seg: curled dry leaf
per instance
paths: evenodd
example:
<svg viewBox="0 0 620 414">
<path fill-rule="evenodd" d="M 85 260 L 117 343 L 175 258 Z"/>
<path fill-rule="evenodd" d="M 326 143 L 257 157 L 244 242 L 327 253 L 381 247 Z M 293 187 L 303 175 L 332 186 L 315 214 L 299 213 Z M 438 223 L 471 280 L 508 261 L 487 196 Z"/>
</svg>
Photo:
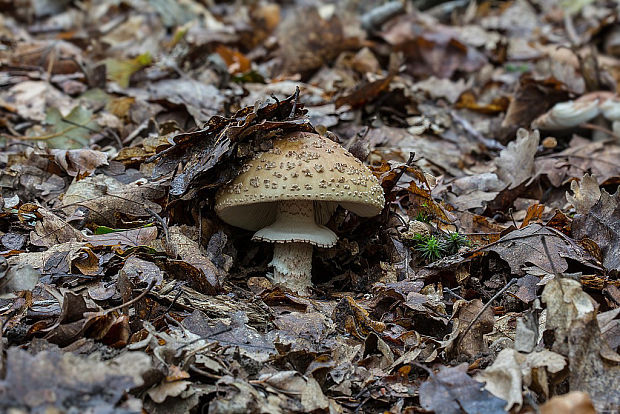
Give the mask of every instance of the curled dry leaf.
<svg viewBox="0 0 620 414">
<path fill-rule="evenodd" d="M 495 162 L 497 169 L 496 173 L 500 180 L 507 184 L 509 189 L 513 189 L 531 178 L 534 171 L 534 159 L 540 139 L 540 135 L 538 131 L 529 132 L 524 129 L 517 130 L 517 136 L 516 140 L 508 144 L 507 148 L 501 151 L 499 157 Z"/>
<path fill-rule="evenodd" d="M 70 273 L 73 262 L 72 258 L 78 260 L 85 259 L 89 262 L 90 255 L 88 252 L 90 248 L 87 242 L 66 242 L 52 246 L 48 250 L 41 252 L 33 252 L 21 253 L 17 255 L 9 257 L 7 260 L 10 265 L 28 264 L 46 274 L 66 273 Z M 84 251 L 87 255 L 82 255 L 79 251 Z"/>
<path fill-rule="evenodd" d="M 0 407 L 7 411 L 18 410 L 25 408 L 34 412 L 44 412 L 68 410 L 82 412 L 101 410 L 108 412 L 116 411 L 119 403 L 127 396 L 126 391 L 143 384 L 142 374 L 146 373 L 152 366 L 151 358 L 143 352 L 125 352 L 105 362 L 99 362 L 92 358 L 83 357 L 69 352 L 60 352 L 56 350 L 42 351 L 34 355 L 27 351 L 14 347 L 7 349 L 6 376 L 0 383 Z"/>
<path fill-rule="evenodd" d="M 540 409 L 541 414 L 571 413 L 574 414 L 597 414 L 591 399 L 587 393 L 580 391 L 573 391 L 563 395 L 555 396 L 541 406 Z"/>
<path fill-rule="evenodd" d="M 600 247 L 603 258 L 603 264 L 609 271 L 620 272 L 620 189 L 618 189 L 614 195 L 611 195 L 602 189 L 599 200 L 591 207 L 587 213 L 578 214 L 574 220 L 572 228 L 574 237 L 579 238 L 587 237 L 595 242 Z"/>
<path fill-rule="evenodd" d="M 584 292 L 579 282 L 568 278 L 550 280 L 543 291 L 542 298 L 547 307 L 547 329 L 552 329 L 555 337 L 553 350 L 568 357 L 570 390 L 578 390 L 587 392 L 592 398 L 597 411 L 605 411 L 620 406 L 620 391 L 615 384 L 620 375 L 620 355 L 614 350 L 610 349 L 608 343 L 603 339 L 595 313 L 595 300 Z"/>
<path fill-rule="evenodd" d="M 114 227 L 120 227 L 123 223 L 123 219 L 131 219 L 149 217 L 153 217 L 153 213 L 161 213 L 161 206 L 154 201 L 161 199 L 165 193 L 165 189 L 158 182 L 145 182 L 141 180 L 128 184 L 124 184 L 114 179 L 98 177 L 87 177 L 79 181 L 72 183 L 63 199 L 63 210 L 71 215 L 77 208 L 87 209 L 87 222 Z"/>
<path fill-rule="evenodd" d="M 489 351 L 483 335 L 489 333 L 493 330 L 494 324 L 493 310 L 489 307 L 482 313 L 467 332 L 464 332 L 484 305 L 480 299 L 475 299 L 469 303 L 458 300 L 454 307 L 455 320 L 454 329 L 450 336 L 456 338 L 447 351 L 455 355 L 464 355 L 471 357 Z"/>
<path fill-rule="evenodd" d="M 584 172 L 588 172 L 597 178 L 599 186 L 617 183 L 620 176 L 620 163 L 616 160 L 620 159 L 620 146 L 613 142 L 606 142 L 602 141 L 594 142 L 588 139 L 574 136 L 569 143 L 569 147 L 558 153 L 536 157 L 536 175 L 545 175 L 554 186 L 559 187 L 563 185 L 569 180 L 583 177 Z"/>
<path fill-rule="evenodd" d="M 583 99 L 559 103 L 554 106 L 550 111 L 544 114 L 532 122 L 532 128 L 547 130 L 557 130 L 574 127 L 590 120 L 599 114 L 600 112 L 598 99 L 591 96 L 586 96 L 587 99 Z"/>
<path fill-rule="evenodd" d="M 220 289 L 219 271 L 215 265 L 209 260 L 205 253 L 201 250 L 200 245 L 185 234 L 180 227 L 176 226 L 169 229 L 169 236 L 166 247 L 170 250 L 171 257 L 177 257 L 181 259 L 173 262 L 182 267 L 190 266 L 183 271 L 180 269 L 174 270 L 178 278 L 185 281 L 193 288 L 201 292 L 212 294 L 216 292 Z M 171 261 L 170 265 L 174 264 Z"/>
<path fill-rule="evenodd" d="M 420 386 L 420 403 L 424 409 L 444 414 L 458 414 L 464 412 L 470 414 L 483 412 L 491 414 L 504 413 L 505 401 L 494 396 L 484 389 L 482 384 L 471 378 L 467 373 L 467 363 L 454 367 L 441 367 L 438 373 L 430 375 L 427 381 Z"/>
<path fill-rule="evenodd" d="M 31 266 L 27 264 L 11 266 L 6 270 L 1 269 L 5 261 L 3 257 L 0 261 L 0 298 L 13 298 L 15 297 L 14 293 L 22 291 L 32 291 L 38 282 L 41 274 Z"/>
<path fill-rule="evenodd" d="M 24 204 L 21 208 L 22 211 L 28 210 L 35 211 L 37 216 L 41 220 L 36 223 L 34 231 L 30 233 L 30 242 L 36 246 L 41 246 L 50 247 L 67 242 L 78 242 L 85 241 L 86 237 L 79 231 L 56 215 L 44 208 L 30 204 Z"/>
<path fill-rule="evenodd" d="M 486 383 L 484 387 L 494 395 L 506 401 L 506 411 L 516 404 L 518 409 L 523 404 L 523 387 L 535 387 L 542 390 L 545 396 L 549 395 L 549 379 L 547 373 L 552 374 L 560 372 L 566 365 L 565 359 L 559 354 L 546 350 L 525 354 L 520 353 L 507 347 L 499 353 L 493 364 L 476 376 L 476 380 Z"/>
<path fill-rule="evenodd" d="M 571 190 L 574 195 L 572 195 L 568 192 L 566 193 L 566 197 L 569 203 L 573 205 L 578 214 L 587 214 L 590 210 L 599 200 L 601 196 L 601 192 L 596 177 L 586 173 L 580 181 L 575 180 L 571 182 Z"/>
<path fill-rule="evenodd" d="M 108 154 L 100 151 L 85 149 L 78 149 L 76 150 L 53 150 L 52 152 L 55 162 L 70 176 L 74 177 L 80 173 L 92 173 L 97 168 L 102 166 L 109 165 L 108 160 Z"/>
<path fill-rule="evenodd" d="M 318 410 L 329 410 L 330 406 L 330 401 L 323 393 L 320 386 L 314 378 L 304 376 L 295 371 L 281 371 L 273 374 L 267 374 L 261 375 L 257 380 L 261 382 L 273 387 L 277 390 L 284 393 L 295 397 L 301 405 L 299 412 L 312 412 Z"/>
<path fill-rule="evenodd" d="M 594 312 L 594 306 L 592 298 L 583 291 L 579 282 L 572 279 L 564 278 L 556 278 L 546 284 L 542 294 L 542 300 L 547 306 L 547 319 L 546 328 L 555 330 L 556 336 L 560 343 L 567 334 L 573 320 L 586 318 L 590 314 Z"/>
</svg>

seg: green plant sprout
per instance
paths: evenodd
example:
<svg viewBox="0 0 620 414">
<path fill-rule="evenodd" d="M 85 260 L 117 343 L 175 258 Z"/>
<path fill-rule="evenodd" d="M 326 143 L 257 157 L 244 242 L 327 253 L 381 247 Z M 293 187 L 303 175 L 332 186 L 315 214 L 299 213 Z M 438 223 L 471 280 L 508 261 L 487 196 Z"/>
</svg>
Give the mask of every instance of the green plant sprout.
<svg viewBox="0 0 620 414">
<path fill-rule="evenodd" d="M 457 232 L 451 232 L 437 236 L 432 236 L 425 234 L 415 234 L 411 239 L 415 247 L 415 249 L 426 262 L 432 262 L 437 260 L 457 253 L 461 247 L 470 246 L 471 244 L 468 238 Z"/>
<path fill-rule="evenodd" d="M 428 215 L 423 211 L 419 211 L 413 219 L 422 222 L 429 223 L 430 221 L 430 216 Z"/>
<path fill-rule="evenodd" d="M 416 249 L 420 254 L 422 258 L 429 262 L 431 262 L 440 259 L 442 256 L 442 252 L 441 241 L 437 237 L 433 236 L 423 236 L 424 240 L 419 243 Z"/>
<path fill-rule="evenodd" d="M 463 235 L 457 232 L 450 232 L 442 237 L 442 249 L 446 256 L 449 255 L 456 254 L 459 250 L 462 247 L 471 245 L 469 239 Z"/>
</svg>

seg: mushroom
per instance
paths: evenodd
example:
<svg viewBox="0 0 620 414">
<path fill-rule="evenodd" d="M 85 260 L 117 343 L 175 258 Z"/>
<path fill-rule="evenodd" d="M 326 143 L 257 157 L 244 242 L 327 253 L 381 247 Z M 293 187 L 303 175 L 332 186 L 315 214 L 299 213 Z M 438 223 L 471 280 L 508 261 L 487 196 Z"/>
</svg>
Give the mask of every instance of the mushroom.
<svg viewBox="0 0 620 414">
<path fill-rule="evenodd" d="M 305 132 L 296 132 L 273 140 L 273 149 L 255 154 L 254 158 L 243 166 L 239 175 L 231 182 L 220 189 L 216 196 L 215 211 L 224 222 L 248 230 L 256 231 L 252 239 L 275 243 L 273 259 L 270 264 L 274 269 L 273 281 L 299 293 L 306 293 L 311 284 L 311 265 L 313 246 L 328 248 L 336 244 L 338 235 L 323 225 L 328 221 L 338 204 L 361 217 L 371 217 L 380 213 L 385 203 L 382 187 L 367 167 L 338 144 L 319 135 Z"/>
<path fill-rule="evenodd" d="M 584 95 L 573 101 L 569 101 L 558 103 L 551 108 L 550 110 L 533 121 L 531 125 L 533 129 L 554 130 L 561 130 L 577 126 L 591 120 L 601 114 L 607 119 L 615 123 L 620 121 L 620 100 L 615 94 L 605 91 L 599 91 Z"/>
</svg>

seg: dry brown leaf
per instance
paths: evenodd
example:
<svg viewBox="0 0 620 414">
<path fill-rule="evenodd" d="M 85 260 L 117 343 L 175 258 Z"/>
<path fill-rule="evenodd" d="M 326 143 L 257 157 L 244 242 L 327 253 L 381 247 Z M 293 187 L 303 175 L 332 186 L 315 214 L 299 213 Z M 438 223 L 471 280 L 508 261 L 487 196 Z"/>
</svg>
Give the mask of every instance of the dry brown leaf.
<svg viewBox="0 0 620 414">
<path fill-rule="evenodd" d="M 534 159 L 540 139 L 540 135 L 538 131 L 529 132 L 524 129 L 517 130 L 517 136 L 516 140 L 508 144 L 507 148 L 501 151 L 499 158 L 496 159 L 495 163 L 497 167 L 497 174 L 501 181 L 507 184 L 509 189 L 513 189 L 530 179 L 534 172 Z"/>
<path fill-rule="evenodd" d="M 618 160 L 620 156 L 620 145 L 611 141 L 601 142 L 593 142 L 587 139 L 574 136 L 569 143 L 569 147 L 559 153 L 537 157 L 536 162 L 536 176 L 545 174 L 554 186 L 559 187 L 563 185 L 569 180 L 574 178 L 581 179 L 585 173 L 589 173 L 597 178 L 599 185 L 606 185 L 620 182 L 620 164 Z"/>
<path fill-rule="evenodd" d="M 219 271 L 216 266 L 212 263 L 201 249 L 199 244 L 186 235 L 180 227 L 174 226 L 169 229 L 168 246 L 171 256 L 180 258 L 179 265 L 181 261 L 197 270 L 197 272 L 180 272 L 183 280 L 187 281 L 191 287 L 201 292 L 208 293 L 214 293 L 220 288 Z"/>
<path fill-rule="evenodd" d="M 555 414 L 560 413 L 583 414 L 596 414 L 596 411 L 588 394 L 580 391 L 575 391 L 562 395 L 553 397 L 541 406 L 540 409 L 541 414 Z"/>
<path fill-rule="evenodd" d="M 79 174 L 92 173 L 97 168 L 105 165 L 109 165 L 108 160 L 108 154 L 100 151 L 86 149 L 66 150 L 60 150 L 56 149 L 52 151 L 56 163 L 70 176 L 74 177 Z"/>
<path fill-rule="evenodd" d="M 586 237 L 596 242 L 601 251 L 603 259 L 603 264 L 608 270 L 616 272 L 620 271 L 620 187 L 613 196 L 602 189 L 600 199 L 592 206 L 587 213 L 578 214 L 575 218 L 572 227 L 573 237 L 580 239 Z"/>
<path fill-rule="evenodd" d="M 26 204 L 21 207 L 22 210 L 35 208 L 36 214 L 40 219 L 35 226 L 35 230 L 30 233 L 30 242 L 36 246 L 41 246 L 50 247 L 67 242 L 79 242 L 86 241 L 86 237 L 81 232 L 74 228 L 68 223 L 49 211 L 41 207 L 30 204 Z"/>
<path fill-rule="evenodd" d="M 566 197 L 569 203 L 573 205 L 578 214 L 587 214 L 590 210 L 599 200 L 601 196 L 601 192 L 596 177 L 586 173 L 580 181 L 575 180 L 571 182 L 571 190 L 574 195 L 572 195 L 568 192 L 566 193 Z"/>
<path fill-rule="evenodd" d="M 153 217 L 153 213 L 160 213 L 161 207 L 155 201 L 163 197 L 164 189 L 158 182 L 151 182 L 137 181 L 130 184 L 123 184 L 116 180 L 99 175 L 95 177 L 87 177 L 79 181 L 72 183 L 63 199 L 63 208 L 68 214 L 72 214 L 78 207 L 86 209 L 88 213 L 87 222 L 114 227 L 122 226 L 124 219 L 131 219 L 149 217 Z"/>
<path fill-rule="evenodd" d="M 310 8 L 299 8 L 284 19 L 277 29 L 277 36 L 280 48 L 278 54 L 282 61 L 282 71 L 287 74 L 304 73 L 313 71 L 335 58 L 343 49 L 345 42 L 342 24 L 338 16 L 333 15 L 324 19 L 314 6 Z"/>
<path fill-rule="evenodd" d="M 485 388 L 496 396 L 507 401 L 505 409 L 509 409 L 516 404 L 519 408 L 523 402 L 523 386 L 529 387 L 534 386 L 542 389 L 545 396 L 549 393 L 548 373 L 553 374 L 560 372 L 566 365 L 565 359 L 559 354 L 546 350 L 525 354 L 520 353 L 507 347 L 499 353 L 493 364 L 476 376 L 476 380 L 486 383 Z"/>
<path fill-rule="evenodd" d="M 0 405 L 9 409 L 13 408 L 17 410 L 25 408 L 34 411 L 51 411 L 73 410 L 77 412 L 87 412 L 93 410 L 116 410 L 120 402 L 127 396 L 126 391 L 143 384 L 142 374 L 146 373 L 152 366 L 151 358 L 143 352 L 126 352 L 105 362 L 101 362 L 71 353 L 52 350 L 41 351 L 34 355 L 27 351 L 12 347 L 7 350 L 6 378 L 0 382 L 0 387 L 3 391 L 0 398 Z"/>
<path fill-rule="evenodd" d="M 483 335 L 489 333 L 493 330 L 494 324 L 494 318 L 492 309 L 488 307 L 466 333 L 465 331 L 474 318 L 483 307 L 483 302 L 479 299 L 475 299 L 468 303 L 460 300 L 455 303 L 453 312 L 455 321 L 453 331 L 450 336 L 456 338 L 453 347 L 448 347 L 448 352 L 457 355 L 464 355 L 471 357 L 489 351 Z"/>
<path fill-rule="evenodd" d="M 424 409 L 444 414 L 458 414 L 463 412 L 470 414 L 482 412 L 492 414 L 504 412 L 505 401 L 495 397 L 482 388 L 481 384 L 467 375 L 467 363 L 454 367 L 448 367 L 442 366 L 437 374 L 433 374 L 420 387 L 420 403 Z"/>
</svg>

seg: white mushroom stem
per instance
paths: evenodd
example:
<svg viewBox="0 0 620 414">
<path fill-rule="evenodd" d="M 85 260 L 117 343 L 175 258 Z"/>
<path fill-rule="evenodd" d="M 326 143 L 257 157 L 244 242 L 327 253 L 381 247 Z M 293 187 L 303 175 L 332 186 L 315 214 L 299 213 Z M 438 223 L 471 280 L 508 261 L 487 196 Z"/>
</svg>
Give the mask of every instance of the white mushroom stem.
<svg viewBox="0 0 620 414">
<path fill-rule="evenodd" d="M 324 226 L 315 223 L 314 206 L 313 201 L 299 200 L 292 201 L 282 201 L 277 203 L 277 213 L 275 222 L 255 233 L 252 240 L 260 240 L 275 243 L 273 260 L 269 263 L 274 269 L 274 283 L 283 285 L 299 293 L 306 293 L 311 285 L 311 267 L 313 246 L 330 247 L 336 244 L 337 238 L 336 234 Z"/>
<path fill-rule="evenodd" d="M 274 255 L 270 264 L 274 270 L 273 282 L 287 287 L 293 291 L 300 293 L 308 293 L 308 289 L 312 285 L 311 280 L 311 273 L 313 246 L 309 243 L 279 243 L 274 246 Z"/>
</svg>

